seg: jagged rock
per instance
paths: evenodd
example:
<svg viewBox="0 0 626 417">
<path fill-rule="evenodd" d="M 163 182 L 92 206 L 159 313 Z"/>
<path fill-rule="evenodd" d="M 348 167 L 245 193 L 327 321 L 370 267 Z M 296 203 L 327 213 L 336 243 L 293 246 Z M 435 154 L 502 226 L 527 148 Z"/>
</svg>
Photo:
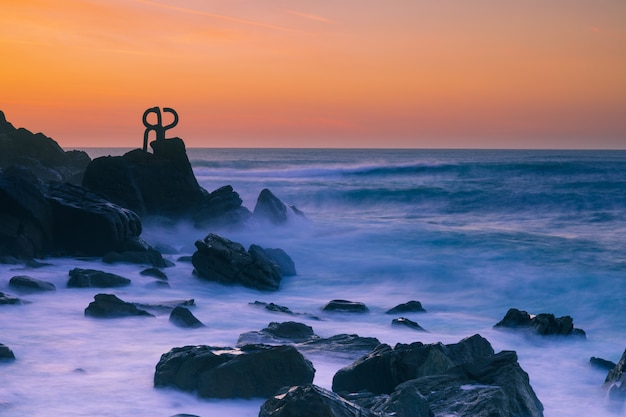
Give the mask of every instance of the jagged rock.
<svg viewBox="0 0 626 417">
<path fill-rule="evenodd" d="M 126 302 L 111 294 L 98 294 L 94 296 L 94 301 L 90 303 L 84 311 L 85 316 L 88 316 L 98 318 L 115 318 L 133 316 L 145 316 L 154 317 L 153 315 L 144 310 L 138 309 L 134 304 Z"/>
<path fill-rule="evenodd" d="M 365 352 L 370 352 L 378 346 L 380 342 L 377 338 L 371 337 L 364 337 L 354 334 L 340 334 L 325 338 L 312 339 L 298 345 L 298 348 L 305 351 L 330 352 L 340 353 L 352 355 L 357 354 L 362 354 Z"/>
<path fill-rule="evenodd" d="M 585 331 L 573 327 L 573 319 L 569 316 L 565 316 L 557 318 L 552 314 L 544 313 L 532 316 L 525 311 L 521 311 L 514 308 L 510 308 L 503 319 L 494 326 L 494 328 L 504 328 L 524 330 L 534 334 L 543 336 L 550 335 L 560 335 L 567 336 L 571 335 L 585 337 Z"/>
<path fill-rule="evenodd" d="M 194 223 L 197 228 L 202 228 L 229 225 L 236 225 L 243 224 L 251 218 L 252 214 L 248 209 L 242 206 L 242 201 L 238 193 L 234 191 L 231 185 L 226 185 L 211 192 L 200 204 L 193 216 Z"/>
<path fill-rule="evenodd" d="M 14 360 L 15 356 L 11 349 L 7 346 L 1 343 L 0 344 L 0 361 L 7 361 Z"/>
<path fill-rule="evenodd" d="M 76 184 L 80 183 L 84 171 L 90 160 L 89 156 L 83 151 L 63 151 L 57 142 L 41 133 L 34 134 L 25 128 L 16 129 L 12 124 L 7 121 L 4 113 L 0 110 L 0 169 L 7 169 L 11 167 L 19 167 L 26 170 L 39 179 L 45 181 L 71 182 Z"/>
<path fill-rule="evenodd" d="M 89 256 L 100 256 L 108 252 L 118 250 L 129 239 L 138 237 L 141 233 L 142 227 L 139 217 L 133 212 L 103 199 L 81 187 L 69 184 L 50 184 L 45 194 L 51 206 L 54 220 L 54 244 L 56 249 L 74 254 L 79 254 Z"/>
<path fill-rule="evenodd" d="M 1 292 L 0 293 L 0 305 L 7 304 L 23 304 L 22 300 L 18 298 L 8 294 Z"/>
<path fill-rule="evenodd" d="M 115 274 L 105 272 L 91 269 L 73 268 L 69 273 L 70 278 L 67 284 L 68 287 L 82 288 L 89 287 L 105 288 L 118 287 L 129 285 L 132 281 L 128 279 Z"/>
<path fill-rule="evenodd" d="M 52 283 L 37 279 L 27 276 L 13 276 L 9 282 L 9 286 L 22 291 L 55 291 L 56 289 L 55 285 Z"/>
<path fill-rule="evenodd" d="M 390 396 L 384 396 L 372 404 L 371 411 L 380 416 L 409 417 L 433 417 L 434 415 L 426 398 L 421 394 L 417 388 L 411 385 L 404 386 L 400 385 Z"/>
<path fill-rule="evenodd" d="M 159 269 L 154 267 L 150 268 L 148 268 L 141 271 L 139 275 L 146 276 L 150 276 L 156 278 L 160 280 L 167 281 L 168 279 L 167 275 Z"/>
<path fill-rule="evenodd" d="M 610 371 L 614 368 L 616 367 L 616 363 L 602 358 L 595 357 L 591 357 L 589 363 L 596 368 L 601 369 L 606 371 Z"/>
<path fill-rule="evenodd" d="M 287 206 L 268 189 L 263 189 L 259 195 L 252 215 L 253 219 L 265 221 L 278 225 L 286 223 L 291 215 L 303 216 L 302 212 L 293 206 Z"/>
<path fill-rule="evenodd" d="M 416 330 L 425 332 L 426 330 L 419 325 L 418 323 L 406 318 L 402 317 L 391 320 L 393 321 L 391 322 L 392 326 L 398 326 L 407 327 Z"/>
<path fill-rule="evenodd" d="M 626 350 L 625 350 L 620 360 L 608 373 L 603 386 L 609 391 L 609 398 L 613 401 L 618 403 L 620 408 L 624 406 L 626 399 Z"/>
<path fill-rule="evenodd" d="M 187 346 L 173 349 L 162 355 L 156 367 L 154 378 L 155 387 L 173 386 L 186 391 L 197 390 L 198 396 L 216 398 L 239 398 L 268 397 L 284 386 L 308 384 L 312 382 L 315 371 L 311 363 L 292 346 L 277 346 L 271 347 L 258 345 L 244 347 L 240 349 L 218 348 L 207 346 Z"/>
<path fill-rule="evenodd" d="M 242 245 L 214 234 L 209 234 L 205 239 L 196 241 L 197 250 L 192 257 L 192 262 L 198 274 L 203 278 L 227 284 L 239 284 L 244 286 L 261 290 L 278 290 L 282 277 L 278 266 L 263 256 L 259 256 L 258 251 L 247 252 Z"/>
<path fill-rule="evenodd" d="M 329 302 L 323 308 L 324 311 L 340 312 L 361 313 L 368 312 L 369 310 L 366 305 L 360 302 L 349 301 L 347 300 L 337 299 Z"/>
<path fill-rule="evenodd" d="M 260 417 L 361 417 L 377 416 L 369 411 L 345 400 L 336 394 L 332 392 L 312 384 L 290 387 L 284 387 L 263 403 L 258 415 Z"/>
<path fill-rule="evenodd" d="M 411 301 L 398 305 L 386 311 L 386 314 L 398 314 L 412 312 L 426 312 L 422 305 L 419 301 L 411 300 Z"/>
<path fill-rule="evenodd" d="M 399 383 L 424 376 L 440 374 L 457 365 L 493 355 L 493 349 L 487 340 L 478 335 L 461 340 L 458 344 L 444 345 L 440 343 L 427 345 L 420 342 L 416 342 L 409 345 L 399 344 L 392 349 L 389 345 L 381 344 L 370 353 L 338 371 L 333 378 L 333 391 L 338 392 L 343 391 L 352 392 L 365 390 L 377 394 L 390 394 Z"/>
<path fill-rule="evenodd" d="M 176 306 L 172 311 L 169 317 L 169 321 L 179 327 L 190 328 L 195 328 L 204 327 L 204 324 L 197 319 L 187 308 L 180 306 Z"/>
</svg>

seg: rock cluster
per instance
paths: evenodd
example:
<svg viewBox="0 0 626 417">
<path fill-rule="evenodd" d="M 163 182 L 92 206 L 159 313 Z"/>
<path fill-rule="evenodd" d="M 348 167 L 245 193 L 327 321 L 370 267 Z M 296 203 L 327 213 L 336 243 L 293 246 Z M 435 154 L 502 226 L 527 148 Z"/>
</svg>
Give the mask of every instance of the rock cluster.
<svg viewBox="0 0 626 417">
<path fill-rule="evenodd" d="M 556 318 L 553 314 L 545 313 L 531 316 L 528 312 L 519 310 L 514 308 L 510 308 L 503 319 L 494 326 L 494 328 L 504 328 L 527 331 L 533 334 L 544 336 L 552 335 L 565 336 L 578 336 L 585 337 L 585 332 L 581 329 L 574 328 L 572 316 L 565 316 Z"/>
</svg>

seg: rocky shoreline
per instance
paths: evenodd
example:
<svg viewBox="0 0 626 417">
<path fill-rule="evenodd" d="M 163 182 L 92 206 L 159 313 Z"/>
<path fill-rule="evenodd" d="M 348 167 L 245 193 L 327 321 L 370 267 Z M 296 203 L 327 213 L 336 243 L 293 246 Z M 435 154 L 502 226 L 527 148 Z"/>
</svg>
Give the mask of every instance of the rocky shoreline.
<svg viewBox="0 0 626 417">
<path fill-rule="evenodd" d="M 341 334 L 326 338 L 318 337 L 309 325 L 292 321 L 269 323 L 267 328 L 242 334 L 234 347 L 191 346 L 173 347 L 155 366 L 154 387 L 173 387 L 206 398 L 265 398 L 258 416 L 463 416 L 543 416 L 543 407 L 514 351 L 495 352 L 488 340 L 477 334 L 454 344 L 424 344 L 420 342 L 390 346 L 368 336 Z M 104 157 L 91 160 L 84 152 L 64 151 L 49 137 L 13 127 L 0 112 L 0 262 L 45 267 L 47 257 L 97 258 L 105 262 L 139 264 L 162 285 L 169 285 L 165 269 L 173 264 L 141 237 L 143 220 L 162 216 L 172 222 L 187 220 L 203 231 L 220 227 L 245 228 L 251 221 L 275 227 L 305 215 L 294 206 L 287 205 L 266 188 L 260 193 L 254 210 L 248 210 L 235 190 L 228 184 L 210 192 L 200 187 L 194 175 L 181 138 L 152 142 L 153 153 L 138 148 L 119 157 Z M 204 239 L 196 241 L 189 272 L 199 279 L 263 291 L 279 291 L 284 278 L 296 275 L 296 266 L 286 250 L 252 245 L 247 248 L 210 231 Z M 184 300 L 167 305 L 147 306 L 99 292 L 83 313 L 90 318 L 154 317 L 156 309 L 169 312 L 172 325 L 190 330 L 205 326 L 192 315 L 193 301 Z M 585 339 L 585 331 L 575 328 L 571 316 L 557 317 L 546 312 L 535 315 L 513 308 L 494 327 L 532 337 L 561 337 Z M 343 352 L 355 357 L 353 363 L 334 374 L 332 391 L 313 385 L 314 365 L 305 356 L 312 352 Z M 105 272 L 75 267 L 68 272 L 67 288 L 116 288 L 130 285 L 130 279 Z M 0 292 L 0 309 L 27 303 L 21 295 L 36 292 L 53 294 L 61 289 L 36 277 L 18 274 L 6 282 L 20 297 Z M 609 372 L 603 385 L 612 401 L 622 408 L 626 398 L 625 352 L 618 363 L 604 365 Z M 412 300 L 387 310 L 385 314 L 395 315 L 390 324 L 424 332 L 419 324 L 401 314 L 428 314 L 419 301 Z M 335 299 L 319 309 L 326 314 L 373 314 L 368 306 L 358 301 Z M 317 320 L 316 312 L 293 313 L 288 307 L 260 302 L 260 307 L 283 314 Z M 7 346 L 0 344 L 0 361 L 19 367 L 19 357 Z"/>
</svg>

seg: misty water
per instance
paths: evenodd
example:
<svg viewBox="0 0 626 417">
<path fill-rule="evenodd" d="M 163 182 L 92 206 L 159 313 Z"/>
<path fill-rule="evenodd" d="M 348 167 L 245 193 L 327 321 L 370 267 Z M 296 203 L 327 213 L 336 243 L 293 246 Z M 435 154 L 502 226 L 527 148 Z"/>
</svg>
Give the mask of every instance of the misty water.
<svg viewBox="0 0 626 417">
<path fill-rule="evenodd" d="M 209 191 L 230 183 L 251 211 L 261 190 L 265 188 L 306 214 L 306 219 L 294 217 L 286 227 L 257 224 L 238 230 L 198 230 L 185 223 L 145 222 L 142 237 L 152 245 L 170 245 L 177 253 L 163 255 L 176 265 L 163 271 L 169 276 L 169 288 L 157 285 L 154 278 L 139 275 L 146 266 L 125 264 L 109 265 L 95 259 L 54 258 L 43 260 L 51 265 L 35 269 L 0 264 L 0 291 L 18 296 L 29 303 L 0 306 L 0 342 L 12 348 L 17 361 L 0 364 L 0 416 L 170 416 L 181 412 L 203 416 L 256 416 L 263 400 L 199 400 L 193 393 L 153 388 L 154 369 L 161 355 L 174 347 L 189 345 L 235 346 L 240 333 L 262 329 L 271 322 L 295 320 L 312 326 L 316 334 L 325 337 L 343 333 L 377 337 L 382 343 L 435 342 L 454 343 L 477 332 L 489 340 L 496 351 L 515 350 L 548 417 L 577 416 L 626 416 L 626 410 L 611 405 L 602 386 L 606 373 L 589 365 L 591 355 L 617 362 L 626 346 L 626 152 L 588 151 L 353 150 L 191 149 L 187 150 L 199 183 Z M 284 278 L 279 292 L 261 292 L 236 286 L 224 286 L 195 277 L 192 264 L 176 260 L 194 252 L 194 242 L 211 231 L 243 244 L 284 249 L 294 260 L 298 275 Z M 194 298 L 196 306 L 190 310 L 207 327 L 193 330 L 172 326 L 166 313 L 150 318 L 97 319 L 84 317 L 84 310 L 97 293 L 113 293 L 125 301 L 148 303 Z M 575 326 L 586 331 L 586 339 L 531 336 L 492 329 L 511 307 L 537 313 L 573 316 Z M 68 271 L 74 267 L 99 269 L 131 278 L 131 286 L 114 289 L 67 289 Z M 330 389 L 334 373 L 357 358 L 342 354 L 306 354 L 316 368 L 315 384 Z M 428 312 L 405 314 L 429 332 L 393 327 L 385 310 L 410 300 L 420 300 Z M 7 286 L 10 277 L 24 274 L 56 284 L 55 293 L 20 294 Z M 340 298 L 366 303 L 371 312 L 363 314 L 330 313 L 320 310 L 328 301 Z M 276 314 L 250 305 L 255 301 L 272 302 L 316 317 Z M 91 157 L 118 153 L 122 150 L 89 149 Z"/>
</svg>

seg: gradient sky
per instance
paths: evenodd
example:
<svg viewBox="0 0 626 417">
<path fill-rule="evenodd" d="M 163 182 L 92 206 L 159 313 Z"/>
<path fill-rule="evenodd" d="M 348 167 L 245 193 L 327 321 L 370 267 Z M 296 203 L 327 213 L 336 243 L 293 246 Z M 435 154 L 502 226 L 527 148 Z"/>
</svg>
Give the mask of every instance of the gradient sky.
<svg viewBox="0 0 626 417">
<path fill-rule="evenodd" d="M 434 148 L 626 148 L 626 1 L 622 0 L 377 0 L 63 0 L 0 0 L 0 108 L 14 125 L 51 136 L 65 148 L 101 146 L 141 147 L 144 128 L 140 119 L 146 107 L 174 107 L 180 116 L 179 124 L 167 134 L 184 138 L 188 147 L 401 147 Z"/>
</svg>

